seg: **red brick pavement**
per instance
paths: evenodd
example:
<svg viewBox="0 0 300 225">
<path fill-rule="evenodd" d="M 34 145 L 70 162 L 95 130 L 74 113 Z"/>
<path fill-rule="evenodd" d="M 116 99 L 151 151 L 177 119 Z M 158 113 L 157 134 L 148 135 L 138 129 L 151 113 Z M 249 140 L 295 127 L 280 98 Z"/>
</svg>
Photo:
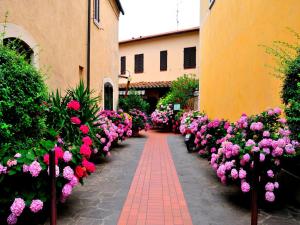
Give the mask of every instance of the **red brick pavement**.
<svg viewBox="0 0 300 225">
<path fill-rule="evenodd" d="M 148 140 L 147 140 L 133 180 L 125 203 L 122 210 L 119 220 L 118 225 L 192 225 L 192 221 L 177 174 L 167 141 L 167 134 L 148 132 Z"/>
</svg>

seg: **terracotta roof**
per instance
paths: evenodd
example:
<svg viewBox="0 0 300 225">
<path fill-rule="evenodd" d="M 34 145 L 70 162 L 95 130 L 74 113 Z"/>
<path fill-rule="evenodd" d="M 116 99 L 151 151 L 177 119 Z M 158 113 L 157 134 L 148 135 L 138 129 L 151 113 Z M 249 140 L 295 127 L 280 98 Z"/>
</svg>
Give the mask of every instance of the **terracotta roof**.
<svg viewBox="0 0 300 225">
<path fill-rule="evenodd" d="M 192 28 L 180 30 L 168 32 L 153 35 L 145 36 L 141 36 L 137 38 L 134 38 L 126 40 L 120 41 L 119 44 L 123 44 L 131 42 L 139 41 L 149 39 L 161 37 L 166 36 L 179 34 L 186 33 L 190 32 L 199 31 L 200 28 L 198 27 L 192 27 Z"/>
<path fill-rule="evenodd" d="M 157 88 L 172 87 L 171 86 L 172 81 L 158 81 L 154 82 L 142 82 L 130 83 L 130 88 L 142 88 L 146 89 Z M 119 89 L 125 89 L 127 84 L 125 83 L 121 83 L 123 84 L 119 84 Z"/>
</svg>

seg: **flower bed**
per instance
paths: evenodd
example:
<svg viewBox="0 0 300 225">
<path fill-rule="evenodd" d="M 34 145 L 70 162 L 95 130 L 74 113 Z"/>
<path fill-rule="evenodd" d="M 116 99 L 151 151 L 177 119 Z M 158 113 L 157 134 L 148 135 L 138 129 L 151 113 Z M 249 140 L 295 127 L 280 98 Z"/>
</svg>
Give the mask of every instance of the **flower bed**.
<svg viewBox="0 0 300 225">
<path fill-rule="evenodd" d="M 251 188 L 250 182 L 253 176 L 253 168 L 254 152 L 260 152 L 260 185 L 264 186 L 265 196 L 265 201 L 272 202 L 275 200 L 275 193 L 279 186 L 277 178 L 281 167 L 281 161 L 285 158 L 293 158 L 296 154 L 296 150 L 299 146 L 299 142 L 293 141 L 289 138 L 290 132 L 287 127 L 285 119 L 279 117 L 281 113 L 280 108 L 274 108 L 257 115 L 248 117 L 244 114 L 236 123 L 232 124 L 224 120 L 210 120 L 204 115 L 194 118 L 191 113 L 186 113 L 182 118 L 181 133 L 184 134 L 190 132 L 196 136 L 195 143 L 199 148 L 199 154 L 208 157 L 212 167 L 223 184 L 230 182 L 240 185 L 242 192 L 249 192 Z"/>
<path fill-rule="evenodd" d="M 162 128 L 166 128 L 169 126 L 170 126 L 172 120 L 174 116 L 174 112 L 172 108 L 172 105 L 165 106 L 161 105 L 160 108 L 155 110 L 151 115 L 151 119 L 153 124 L 158 127 Z"/>
</svg>

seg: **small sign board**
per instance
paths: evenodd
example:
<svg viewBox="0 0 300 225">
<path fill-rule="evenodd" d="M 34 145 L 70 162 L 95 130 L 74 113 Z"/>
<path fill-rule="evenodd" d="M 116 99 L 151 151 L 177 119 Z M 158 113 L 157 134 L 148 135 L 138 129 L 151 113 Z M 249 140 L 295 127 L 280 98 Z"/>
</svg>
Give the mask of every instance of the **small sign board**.
<svg viewBox="0 0 300 225">
<path fill-rule="evenodd" d="M 179 111 L 180 109 L 180 104 L 174 104 L 173 108 L 175 112 L 176 111 Z"/>
</svg>

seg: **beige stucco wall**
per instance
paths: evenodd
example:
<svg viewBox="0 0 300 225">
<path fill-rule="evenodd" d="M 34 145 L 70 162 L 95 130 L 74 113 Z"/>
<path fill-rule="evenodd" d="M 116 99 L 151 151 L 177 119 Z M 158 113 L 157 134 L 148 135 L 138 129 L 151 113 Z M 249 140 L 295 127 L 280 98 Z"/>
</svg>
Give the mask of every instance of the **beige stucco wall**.
<svg viewBox="0 0 300 225">
<path fill-rule="evenodd" d="M 79 66 L 83 67 L 84 76 L 86 76 L 87 60 L 86 61 L 87 38 L 87 0 L 67 0 L 59 1 L 45 0 L 41 1 L 33 0 L 0 0 L 0 23 L 4 22 L 6 12 L 8 12 L 8 21 L 7 35 L 14 33 L 18 33 L 18 37 L 31 46 L 35 44 L 35 53 L 39 54 L 35 59 L 38 66 L 46 75 L 46 81 L 51 90 L 58 88 L 63 91 L 69 87 L 74 87 L 79 81 Z M 103 80 L 106 79 L 112 80 L 113 86 L 117 86 L 119 66 L 118 57 L 118 22 L 119 12 L 114 0 L 100 0 L 100 27 L 95 26 L 91 17 L 91 89 L 95 89 L 96 93 L 103 98 Z M 118 95 L 117 89 L 114 94 L 114 104 L 116 107 Z M 23 31 L 16 31 L 14 27 L 18 27 Z M 31 39 L 30 43 L 25 39 Z M 93 14 L 93 4 L 92 6 L 92 16 Z"/>
<path fill-rule="evenodd" d="M 198 55 L 196 52 L 197 58 L 197 64 L 195 69 L 184 69 L 183 66 L 184 47 L 196 47 L 198 53 L 199 39 L 199 33 L 200 32 L 196 31 L 179 34 L 171 35 L 143 40 L 125 43 L 120 43 L 120 56 L 126 56 L 126 69 L 130 71 L 132 78 L 131 82 L 150 81 L 169 81 L 174 80 L 178 77 L 186 73 L 198 74 Z M 144 72 L 136 74 L 134 72 L 134 54 L 140 54 L 144 53 Z M 168 66 L 167 71 L 160 71 L 160 51 L 164 50 L 168 50 Z M 119 83 L 124 83 L 127 81 L 124 79 L 120 79 Z"/>
</svg>

